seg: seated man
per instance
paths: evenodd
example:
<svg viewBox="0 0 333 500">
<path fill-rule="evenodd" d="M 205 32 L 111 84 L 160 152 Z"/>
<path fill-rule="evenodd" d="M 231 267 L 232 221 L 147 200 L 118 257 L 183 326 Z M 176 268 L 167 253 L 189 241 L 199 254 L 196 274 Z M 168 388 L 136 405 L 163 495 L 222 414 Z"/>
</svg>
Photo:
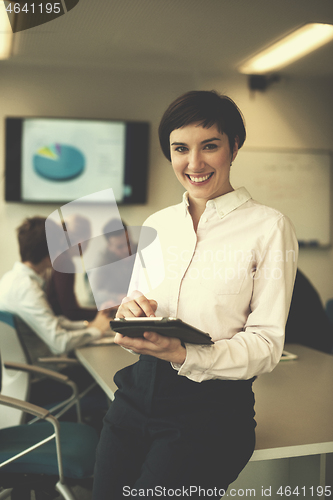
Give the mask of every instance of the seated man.
<svg viewBox="0 0 333 500">
<path fill-rule="evenodd" d="M 99 312 L 93 321 L 71 321 L 62 316 L 55 316 L 48 302 L 43 288 L 44 284 L 43 274 L 51 266 L 45 232 L 45 217 L 33 217 L 25 220 L 17 230 L 21 262 L 16 262 L 12 270 L 6 273 L 0 281 L 0 310 L 10 312 L 19 318 L 18 329 L 32 363 L 36 363 L 39 357 L 68 353 L 76 348 L 103 336 L 106 332 L 110 332 L 109 321 L 106 310 Z M 55 223 L 54 231 L 63 231 Z"/>
</svg>

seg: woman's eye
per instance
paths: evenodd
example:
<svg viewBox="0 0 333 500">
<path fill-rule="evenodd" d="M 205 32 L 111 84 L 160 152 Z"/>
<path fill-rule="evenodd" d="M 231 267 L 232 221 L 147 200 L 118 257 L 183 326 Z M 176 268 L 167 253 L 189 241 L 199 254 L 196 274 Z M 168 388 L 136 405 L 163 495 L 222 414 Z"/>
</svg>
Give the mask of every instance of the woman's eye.
<svg viewBox="0 0 333 500">
<path fill-rule="evenodd" d="M 216 149 L 217 147 L 217 145 L 213 143 L 209 143 L 211 144 L 206 144 L 204 149 L 210 149 L 208 150 Z"/>
<path fill-rule="evenodd" d="M 177 146 L 179 147 L 175 148 L 175 151 L 182 153 L 188 150 L 187 149 L 185 146 Z"/>
</svg>

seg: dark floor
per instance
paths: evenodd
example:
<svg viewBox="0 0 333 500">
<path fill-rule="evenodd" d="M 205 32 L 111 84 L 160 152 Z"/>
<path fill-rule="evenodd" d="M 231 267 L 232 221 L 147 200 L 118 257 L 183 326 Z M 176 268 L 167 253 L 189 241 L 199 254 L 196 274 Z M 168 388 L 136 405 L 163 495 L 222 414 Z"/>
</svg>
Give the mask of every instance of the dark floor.
<svg viewBox="0 0 333 500">
<path fill-rule="evenodd" d="M 89 490 L 79 486 L 78 486 L 71 488 L 71 489 L 77 500 L 91 500 L 92 498 L 92 492 Z M 59 495 L 59 496 L 54 499 L 55 500 L 63 500 L 63 497 Z M 31 500 L 35 500 L 35 496 L 36 495 L 32 494 Z M 8 500 L 11 500 L 11 497 L 8 497 Z"/>
</svg>

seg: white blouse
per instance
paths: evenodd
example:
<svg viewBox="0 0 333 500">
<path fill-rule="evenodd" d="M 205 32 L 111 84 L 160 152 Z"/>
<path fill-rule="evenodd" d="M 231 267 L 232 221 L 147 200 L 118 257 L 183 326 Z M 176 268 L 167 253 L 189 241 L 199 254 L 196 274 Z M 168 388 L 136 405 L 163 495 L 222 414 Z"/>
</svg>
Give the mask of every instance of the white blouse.
<svg viewBox="0 0 333 500">
<path fill-rule="evenodd" d="M 182 375 L 198 382 L 210 379 L 247 379 L 272 370 L 279 361 L 284 346 L 284 332 L 292 294 L 297 265 L 298 246 L 293 227 L 289 219 L 276 210 L 265 206 L 253 200 L 244 187 L 207 202 L 195 233 L 191 216 L 188 210 L 188 194 L 184 193 L 183 202 L 160 211 L 149 217 L 144 225 L 156 229 L 160 245 L 156 244 L 142 249 L 141 256 L 136 261 L 129 291 L 138 290 L 148 297 L 158 302 L 156 316 L 166 316 L 177 317 L 201 330 L 210 334 L 215 344 L 206 346 L 186 344 L 186 361 L 181 365 L 171 365 Z"/>
</svg>

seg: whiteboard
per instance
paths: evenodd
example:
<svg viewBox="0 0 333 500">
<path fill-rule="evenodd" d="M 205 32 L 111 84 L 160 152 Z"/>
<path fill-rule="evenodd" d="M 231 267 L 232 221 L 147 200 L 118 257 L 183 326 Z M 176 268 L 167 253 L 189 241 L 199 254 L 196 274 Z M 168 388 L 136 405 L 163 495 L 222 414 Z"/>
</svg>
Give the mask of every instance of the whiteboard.
<svg viewBox="0 0 333 500">
<path fill-rule="evenodd" d="M 290 218 L 295 226 L 297 237 L 300 244 L 314 246 L 325 246 L 330 244 L 330 199 L 331 183 L 330 179 L 331 161 L 331 153 L 327 151 L 309 150 L 279 150 L 250 149 L 240 150 L 231 168 L 231 185 L 235 188 L 244 186 L 255 200 L 277 209 Z"/>
</svg>

